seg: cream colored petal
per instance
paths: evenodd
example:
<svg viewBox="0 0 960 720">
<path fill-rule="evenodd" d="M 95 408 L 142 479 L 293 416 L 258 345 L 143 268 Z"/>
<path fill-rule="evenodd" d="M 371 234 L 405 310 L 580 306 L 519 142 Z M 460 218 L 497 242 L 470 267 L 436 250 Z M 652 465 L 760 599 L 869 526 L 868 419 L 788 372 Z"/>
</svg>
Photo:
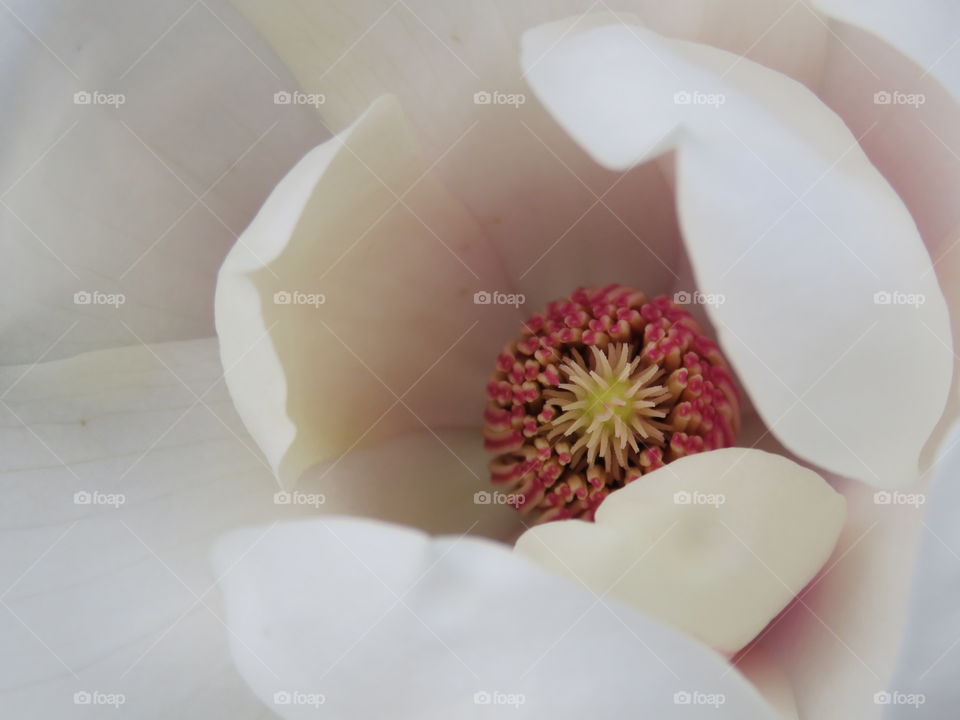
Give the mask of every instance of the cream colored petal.
<svg viewBox="0 0 960 720">
<path fill-rule="evenodd" d="M 599 508 L 595 522 L 569 521 L 547 523 L 528 530 L 516 543 L 517 552 L 600 593 L 606 593 L 674 625 L 723 652 L 734 653 L 749 643 L 792 599 L 828 560 L 846 517 L 844 499 L 816 474 L 781 456 L 743 448 L 729 448 L 682 458 L 610 495 Z"/>
<path fill-rule="evenodd" d="M 346 451 L 414 428 L 473 425 L 481 418 L 485 384 L 497 352 L 520 326 L 520 297 L 513 296 L 494 255 L 471 218 L 430 174 L 405 126 L 396 100 L 384 97 L 349 129 L 309 153 L 280 183 L 220 269 L 216 299 L 217 326 L 228 386 L 243 420 L 285 484 L 292 484 L 307 467 Z M 475 293 L 499 292 L 488 305 Z"/>
</svg>

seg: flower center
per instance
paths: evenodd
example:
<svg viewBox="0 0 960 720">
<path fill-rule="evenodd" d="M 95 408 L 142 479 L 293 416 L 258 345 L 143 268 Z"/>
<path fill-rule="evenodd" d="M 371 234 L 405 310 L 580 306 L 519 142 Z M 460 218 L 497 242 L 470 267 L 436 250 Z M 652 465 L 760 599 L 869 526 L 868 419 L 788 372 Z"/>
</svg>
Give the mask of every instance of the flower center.
<svg viewBox="0 0 960 720">
<path fill-rule="evenodd" d="M 613 284 L 599 289 L 578 288 L 570 298 L 554 301 L 525 324 L 521 337 L 507 344 L 497 358 L 495 371 L 488 385 L 484 435 L 486 449 L 497 454 L 490 464 L 492 483 L 509 489 L 518 510 L 538 522 L 576 517 L 592 519 L 597 507 L 609 493 L 681 456 L 733 445 L 740 423 L 739 396 L 725 360 L 691 315 L 662 296 L 649 301 L 641 291 Z"/>
<path fill-rule="evenodd" d="M 666 426 L 656 420 L 666 416 L 667 410 L 660 407 L 671 397 L 665 386 L 654 384 L 664 373 L 654 364 L 638 371 L 642 357 L 631 357 L 634 353 L 628 344 L 609 345 L 606 352 L 592 345 L 592 362 L 589 366 L 576 349 L 571 350 L 573 357 L 566 360 L 560 369 L 569 382 L 559 384 L 558 389 L 545 389 L 545 406 L 557 408 L 559 415 L 549 422 L 548 440 L 573 436 L 577 438 L 570 451 L 578 459 L 582 450 L 586 449 L 588 465 L 593 465 L 598 458 L 603 459 L 606 472 L 620 473 L 627 466 L 628 456 L 633 457 L 640 452 L 640 443 L 647 441 L 663 443 Z"/>
</svg>

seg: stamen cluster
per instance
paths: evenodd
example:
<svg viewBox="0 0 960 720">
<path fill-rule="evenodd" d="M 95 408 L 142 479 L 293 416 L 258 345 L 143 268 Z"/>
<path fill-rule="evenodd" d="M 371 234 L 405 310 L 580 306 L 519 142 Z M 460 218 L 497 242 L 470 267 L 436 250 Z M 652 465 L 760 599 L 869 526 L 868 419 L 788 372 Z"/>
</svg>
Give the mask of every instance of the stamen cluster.
<svg viewBox="0 0 960 720">
<path fill-rule="evenodd" d="M 521 337 L 508 343 L 497 357 L 495 371 L 487 387 L 484 436 L 486 449 L 497 454 L 490 464 L 492 483 L 506 488 L 517 500 L 517 509 L 537 522 L 577 517 L 589 520 L 608 493 L 671 461 L 686 455 L 733 445 L 740 423 L 739 395 L 724 357 L 691 315 L 663 296 L 648 301 L 643 292 L 624 286 L 612 285 L 601 288 L 578 288 L 570 298 L 549 303 L 545 311 L 528 319 Z"/>
</svg>

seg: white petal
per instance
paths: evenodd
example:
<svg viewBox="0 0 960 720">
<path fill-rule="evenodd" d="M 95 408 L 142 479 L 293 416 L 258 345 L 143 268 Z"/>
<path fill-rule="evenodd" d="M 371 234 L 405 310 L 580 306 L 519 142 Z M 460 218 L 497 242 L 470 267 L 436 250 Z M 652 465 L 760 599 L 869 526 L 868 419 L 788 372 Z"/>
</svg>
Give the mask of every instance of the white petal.
<svg viewBox="0 0 960 720">
<path fill-rule="evenodd" d="M 312 717 L 311 697 L 330 718 L 484 718 L 499 710 L 517 718 L 622 718 L 626 715 L 675 719 L 691 717 L 691 707 L 674 702 L 675 692 L 723 694 L 723 704 L 698 708 L 714 718 L 775 718 L 774 714 L 747 683 L 712 652 L 611 600 L 604 599 L 514 556 L 507 547 L 474 538 L 429 538 L 419 532 L 369 521 L 335 519 L 278 525 L 264 535 L 262 529 L 237 532 L 220 543 L 214 559 L 224 589 L 236 663 L 261 700 L 286 718 Z"/>
<path fill-rule="evenodd" d="M 924 702 L 919 712 L 904 699 L 889 709 L 889 719 L 910 717 L 931 718 L 948 717 L 955 712 L 960 696 L 956 680 L 960 666 L 960 618 L 957 613 L 960 572 L 960 529 L 956 521 L 960 498 L 960 488 L 956 482 L 960 468 L 960 432 L 956 427 L 943 445 L 943 453 L 934 471 L 936 476 L 927 495 L 921 547 L 911 592 L 909 615 L 895 672 L 886 688 L 888 692 L 924 695 Z"/>
<path fill-rule="evenodd" d="M 88 350 L 138 343 L 137 334 L 145 343 L 213 335 L 212 299 L 217 269 L 233 241 L 283 172 L 307 149 L 327 136 L 309 107 L 275 106 L 273 92 L 293 87 L 293 79 L 261 40 L 226 1 L 101 4 L 70 0 L 54 3 L 8 2 L 0 15 L 0 94 L 9 99 L 0 109 L 0 132 L 6 140 L 0 170 L 0 251 L 4 256 L 0 300 L 4 308 L 0 363 L 32 362 L 45 351 L 48 361 Z M 124 304 L 75 304 L 76 292 L 124 294 Z M 123 94 L 123 104 L 75 104 L 76 93 Z"/>
<path fill-rule="evenodd" d="M 433 534 L 448 533 L 467 533 L 512 541 L 522 530 L 521 515 L 503 502 L 504 493 L 492 493 L 487 465 L 491 457 L 483 448 L 480 428 L 467 429 L 425 430 L 404 434 L 377 444 L 367 450 L 356 449 L 333 461 L 316 466 L 305 473 L 298 484 L 298 490 L 309 493 L 320 493 L 324 498 L 323 511 L 374 518 L 417 528 Z"/>
<path fill-rule="evenodd" d="M 899 198 L 866 158 L 845 125 L 803 86 L 753 63 L 712 48 L 667 40 L 641 27 L 614 24 L 603 15 L 571 28 L 571 21 L 544 26 L 525 35 L 524 58 L 532 85 L 560 122 L 601 164 L 624 169 L 668 149 L 677 148 L 679 214 L 700 288 L 725 300 L 708 309 L 727 353 L 764 421 L 791 451 L 830 470 L 878 484 L 902 484 L 916 478 L 919 454 L 944 408 L 953 360 L 946 307 L 915 225 Z"/>
<path fill-rule="evenodd" d="M 756 636 L 793 598 L 829 558 L 846 517 L 844 500 L 817 474 L 781 456 L 744 448 L 730 448 L 682 458 L 610 495 L 598 509 L 595 522 L 575 521 L 547 523 L 530 529 L 517 541 L 516 551 L 599 592 L 605 592 L 689 632 L 718 650 L 734 654 Z"/>
<path fill-rule="evenodd" d="M 243 420 L 281 478 L 289 485 L 308 467 L 345 450 L 407 430 L 448 425 L 473 425 L 481 418 L 485 386 L 495 355 L 521 324 L 516 306 L 476 304 L 477 290 L 510 290 L 493 251 L 484 241 L 472 219 L 429 172 L 407 130 L 395 99 L 383 98 L 346 131 L 310 152 L 279 184 L 221 268 L 216 297 L 217 326 L 228 385 Z"/>
<path fill-rule="evenodd" d="M 813 0 L 812 4 L 831 17 L 864 29 L 880 37 L 917 62 L 922 68 L 923 73 L 933 75 L 960 101 L 960 37 L 957 32 L 960 27 L 960 7 L 952 3 L 935 0 L 921 0 L 906 5 L 896 0 Z"/>
<path fill-rule="evenodd" d="M 870 159 L 888 179 L 911 211 L 930 254 L 952 317 L 953 338 L 960 336 L 960 230 L 960 205 L 955 201 L 960 188 L 960 103 L 930 74 L 925 74 L 912 60 L 877 37 L 857 27 L 838 23 L 833 31 L 829 66 L 817 94 L 841 116 L 854 134 L 862 139 L 861 144 Z M 935 433 L 928 443 L 923 459 L 925 469 L 932 459 L 941 440 L 959 414 L 954 393 Z M 951 346 L 951 337 L 939 338 L 945 347 Z M 960 360 L 956 359 L 955 378 L 960 377 Z"/>
<path fill-rule="evenodd" d="M 123 694 L 125 701 L 117 717 L 260 718 L 263 713 L 231 666 L 223 626 L 214 614 L 220 606 L 215 581 L 205 559 L 212 538 L 235 527 L 294 515 L 271 501 L 278 486 L 235 415 L 222 383 L 215 341 L 207 340 L 100 351 L 46 364 L 5 368 L 0 373 L 0 489 L 0 599 L 0 634 L 4 639 L 2 703 L 5 716 L 39 718 L 87 717 L 86 712 L 112 713 L 113 706 L 75 705 L 74 692 Z"/>
</svg>

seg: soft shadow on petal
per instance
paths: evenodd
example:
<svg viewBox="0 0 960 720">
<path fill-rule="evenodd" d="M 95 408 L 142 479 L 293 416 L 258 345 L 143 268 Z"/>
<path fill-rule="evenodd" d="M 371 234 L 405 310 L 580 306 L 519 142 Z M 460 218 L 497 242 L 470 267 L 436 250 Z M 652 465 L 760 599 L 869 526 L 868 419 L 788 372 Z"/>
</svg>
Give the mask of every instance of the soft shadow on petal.
<svg viewBox="0 0 960 720">
<path fill-rule="evenodd" d="M 879 37 L 922 65 L 924 70 L 942 83 L 960 101 L 960 35 L 960 6 L 953 3 L 934 0 L 921 0 L 907 4 L 893 0 L 811 0 L 813 5 L 831 17 L 861 28 Z"/>
<path fill-rule="evenodd" d="M 709 707 L 710 717 L 763 720 L 777 717 L 750 685 L 716 654 L 646 617 L 532 565 L 496 543 L 465 537 L 432 538 L 410 529 L 368 521 L 333 519 L 280 525 L 233 533 L 218 545 L 213 559 L 227 600 L 227 622 L 233 633 L 234 660 L 262 702 L 286 718 L 306 717 L 314 708 L 285 702 L 291 697 L 322 697 L 324 714 L 339 717 L 423 718 L 428 717 L 486 718 L 498 710 L 516 718 L 597 719 L 637 716 L 677 719 L 691 717 L 684 697 L 722 694 L 723 703 Z"/>
<path fill-rule="evenodd" d="M 943 410 L 954 356 L 940 339 L 950 336 L 946 306 L 916 227 L 901 201 L 860 150 L 856 139 L 833 113 L 800 84 L 753 63 L 712 48 L 667 40 L 641 27 L 613 24 L 602 15 L 569 31 L 572 21 L 541 27 L 526 34 L 524 56 L 532 85 L 560 122 L 600 163 L 623 169 L 677 146 L 679 216 L 700 288 L 724 298 L 708 310 L 727 353 L 764 421 L 791 451 L 830 470 L 880 485 L 910 483 L 916 478 L 920 452 Z"/>
<path fill-rule="evenodd" d="M 776 658 L 762 649 L 758 648 L 753 650 L 750 654 L 737 664 L 738 669 L 757 689 L 763 696 L 779 713 L 782 720 L 800 720 L 793 689 L 787 676 L 782 667 Z"/>
<path fill-rule="evenodd" d="M 217 269 L 230 246 L 280 177 L 305 151 L 328 136 L 310 107 L 274 105 L 274 92 L 295 88 L 294 79 L 247 23 L 225 0 L 197 3 L 181 0 L 155 4 L 61 0 L 49 3 L 9 2 L 0 11 L 0 132 L 6 140 L 0 162 L 0 248 L 4 256 L 0 300 L 3 306 L 1 362 L 6 364 L 50 360 L 90 350 L 138 343 L 131 330 L 148 343 L 213 335 L 212 301 Z M 99 303 L 92 293 L 124 294 L 123 304 Z"/>
<path fill-rule="evenodd" d="M 745 649 L 734 663 L 749 662 L 753 648 L 772 654 L 784 669 L 793 688 L 800 717 L 821 720 L 869 719 L 879 717 L 884 706 L 875 703 L 874 695 L 886 689 L 905 630 L 908 596 L 923 521 L 922 486 L 905 491 L 878 491 L 855 481 L 828 476 L 832 484 L 846 496 L 849 517 L 833 556 L 821 572 L 799 595 L 797 600 L 768 626 L 755 644 Z"/>
<path fill-rule="evenodd" d="M 298 484 L 298 490 L 323 494 L 325 502 L 321 509 L 325 512 L 368 517 L 414 527 L 433 534 L 450 533 L 467 533 L 511 541 L 524 529 L 522 518 L 517 511 L 505 504 L 505 493 L 493 493 L 487 467 L 490 455 L 483 449 L 481 431 L 477 428 L 455 430 L 425 430 L 403 434 L 364 450 L 358 449 L 306 471 Z"/>
<path fill-rule="evenodd" d="M 932 470 L 934 477 L 927 495 L 921 544 L 911 594 L 908 620 L 895 670 L 887 689 L 890 693 L 924 694 L 924 704 L 918 708 L 902 702 L 898 706 L 889 708 L 887 717 L 891 720 L 903 718 L 922 718 L 926 720 L 949 717 L 956 712 L 960 696 L 957 679 L 960 668 L 960 616 L 957 609 L 960 596 L 960 527 L 957 522 L 957 513 L 960 506 L 960 485 L 956 482 L 960 471 L 960 431 L 955 427 L 942 446 L 940 459 Z"/>
<path fill-rule="evenodd" d="M 307 467 L 341 453 L 414 428 L 474 425 L 482 415 L 485 385 L 496 353 L 521 325 L 517 307 L 492 301 L 477 292 L 510 289 L 497 260 L 470 216 L 430 173 L 408 131 L 396 99 L 386 97 L 376 102 L 351 128 L 310 152 L 281 182 L 231 252 L 221 269 L 216 296 L 217 327 L 228 386 L 243 420 L 286 486 L 292 484 Z"/>
<path fill-rule="evenodd" d="M 56 718 L 87 716 L 74 700 L 74 693 L 119 693 L 125 697 L 119 717 L 262 718 L 263 712 L 232 667 L 223 626 L 215 615 L 221 602 L 206 557 L 211 539 L 238 526 L 296 516 L 295 509 L 273 504 L 276 482 L 237 418 L 221 379 L 216 343 L 213 339 L 93 352 L 67 360 L 0 369 L 0 488 L 0 586 L 3 590 L 0 623 L 4 647 L 2 705 L 5 717 Z M 115 712 L 113 707 L 96 706 L 100 713 Z"/>
</svg>

